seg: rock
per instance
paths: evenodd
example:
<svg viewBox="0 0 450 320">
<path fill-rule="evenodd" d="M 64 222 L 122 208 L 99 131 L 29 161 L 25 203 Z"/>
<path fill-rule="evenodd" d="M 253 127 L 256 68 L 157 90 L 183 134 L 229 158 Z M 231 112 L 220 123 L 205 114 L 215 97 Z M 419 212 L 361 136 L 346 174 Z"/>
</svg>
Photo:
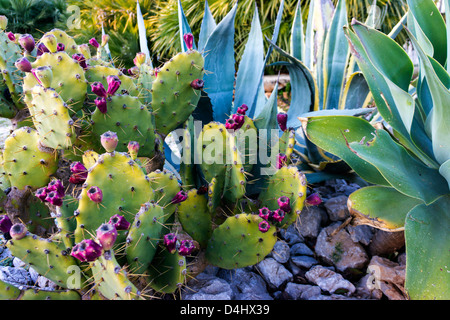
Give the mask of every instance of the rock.
<svg viewBox="0 0 450 320">
<path fill-rule="evenodd" d="M 392 232 L 376 229 L 375 233 L 369 246 L 369 253 L 373 256 L 386 256 L 395 252 L 402 248 L 405 244 L 405 239 L 403 231 Z"/>
<path fill-rule="evenodd" d="M 29 274 L 25 269 L 21 268 L 17 268 L 6 266 L 2 267 L 0 267 L 0 280 L 11 284 L 17 287 L 30 285 L 31 278 Z"/>
<path fill-rule="evenodd" d="M 406 296 L 404 286 L 406 270 L 406 266 L 394 262 L 382 257 L 374 256 L 371 260 L 367 268 L 367 272 L 373 279 L 374 284 L 375 288 L 381 290 L 389 299 L 394 300 L 404 300 Z"/>
<path fill-rule="evenodd" d="M 232 295 L 233 293 L 230 284 L 226 280 L 213 276 L 213 275 L 201 273 L 194 279 L 188 282 L 189 290 L 186 290 L 183 297 L 184 300 L 230 300 L 234 297 Z"/>
<path fill-rule="evenodd" d="M 304 240 L 304 239 L 300 234 L 296 226 L 297 225 L 299 220 L 297 218 L 297 223 L 292 224 L 286 229 L 281 229 L 280 232 L 282 238 L 291 246 L 297 243 L 305 241 Z"/>
<path fill-rule="evenodd" d="M 310 256 L 314 256 L 314 252 L 304 243 L 296 243 L 298 244 L 294 244 L 290 249 L 291 256 L 304 255 Z"/>
<path fill-rule="evenodd" d="M 286 287 L 284 291 L 284 299 L 293 300 L 306 300 L 310 299 L 310 298 L 321 294 L 321 290 L 320 287 L 311 285 L 301 284 L 300 284 L 289 282 L 286 286 Z"/>
<path fill-rule="evenodd" d="M 356 290 L 355 295 L 363 299 L 374 299 L 378 300 L 382 298 L 383 294 L 379 287 L 376 286 L 376 281 L 372 275 L 366 274 L 368 275 L 363 276 L 358 282 L 356 286 Z"/>
<path fill-rule="evenodd" d="M 37 286 L 48 291 L 54 291 L 56 288 L 56 284 L 50 280 L 43 276 L 38 276 L 37 282 Z"/>
<path fill-rule="evenodd" d="M 259 271 L 262 276 L 268 284 L 270 288 L 275 289 L 279 288 L 287 282 L 292 281 L 293 277 L 292 273 L 281 264 L 272 258 L 266 258 L 257 264 L 256 267 Z"/>
<path fill-rule="evenodd" d="M 275 243 L 275 244 L 270 256 L 280 263 L 285 263 L 289 260 L 290 254 L 290 248 L 288 244 L 284 241 L 280 240 Z"/>
<path fill-rule="evenodd" d="M 14 257 L 12 262 L 14 267 L 18 268 L 22 268 L 26 266 L 26 263 L 19 259 L 20 258 Z"/>
<path fill-rule="evenodd" d="M 241 269 L 229 270 L 225 271 L 231 271 L 226 273 L 227 280 L 230 284 L 233 294 L 234 300 L 273 300 L 273 299 L 268 292 L 266 283 L 263 278 L 259 275 L 251 271 L 247 268 L 239 268 Z M 219 272 L 219 276 L 223 272 Z"/>
<path fill-rule="evenodd" d="M 331 221 L 338 221 L 347 219 L 350 215 L 347 205 L 347 203 L 348 197 L 344 195 L 339 195 L 341 196 L 333 197 L 326 201 L 324 205 L 327 211 L 329 217 Z"/>
<path fill-rule="evenodd" d="M 341 230 L 337 229 L 341 226 L 341 222 L 336 222 L 331 225 L 323 229 L 318 236 L 315 248 L 315 251 L 318 257 L 328 264 L 334 265 L 339 271 L 343 272 L 349 269 L 358 269 L 362 268 L 367 264 L 369 259 L 367 254 L 362 245 L 354 242 L 348 232 L 343 227 Z"/>
<path fill-rule="evenodd" d="M 312 206 L 310 207 L 305 207 L 299 216 L 298 223 L 298 230 L 300 234 L 303 238 L 316 238 L 318 235 L 322 224 L 327 221 L 328 217 L 326 211 L 322 208 L 318 206 Z"/>
<path fill-rule="evenodd" d="M 28 271 L 30 275 L 31 279 L 31 282 L 34 284 L 36 284 L 40 275 L 39 274 L 33 267 L 29 267 Z"/>
<path fill-rule="evenodd" d="M 345 294 L 348 296 L 355 292 L 356 288 L 351 282 L 345 279 L 339 274 L 320 265 L 317 265 L 310 269 L 305 275 L 308 280 L 313 283 L 319 286 L 323 290 L 328 292 L 332 294 L 334 293 Z"/>
<path fill-rule="evenodd" d="M 297 266 L 302 268 L 309 269 L 314 265 L 318 264 L 318 261 L 312 257 L 308 256 L 293 256 L 295 257 L 291 257 L 291 261 Z"/>
<path fill-rule="evenodd" d="M 370 244 L 375 231 L 375 229 L 370 226 L 366 225 L 359 225 L 355 226 L 349 225 L 346 228 L 351 237 L 354 242 L 358 242 L 366 246 Z"/>
</svg>

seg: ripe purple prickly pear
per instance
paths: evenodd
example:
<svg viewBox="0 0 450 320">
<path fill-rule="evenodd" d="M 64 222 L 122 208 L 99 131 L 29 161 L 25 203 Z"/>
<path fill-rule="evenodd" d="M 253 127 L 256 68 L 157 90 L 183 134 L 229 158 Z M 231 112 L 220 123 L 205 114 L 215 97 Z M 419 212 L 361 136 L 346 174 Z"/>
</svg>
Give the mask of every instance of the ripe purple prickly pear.
<svg viewBox="0 0 450 320">
<path fill-rule="evenodd" d="M 262 207 L 264 208 L 259 209 L 259 216 L 265 220 L 268 220 L 271 214 L 271 211 L 266 207 Z"/>
<path fill-rule="evenodd" d="M 284 166 L 287 162 L 287 156 L 285 154 L 281 153 L 280 152 L 277 156 L 277 161 L 276 168 L 279 169 Z"/>
<path fill-rule="evenodd" d="M 277 121 L 279 126 L 282 131 L 286 131 L 287 129 L 287 121 L 288 117 L 286 113 L 281 113 L 277 114 Z"/>
<path fill-rule="evenodd" d="M 204 87 L 204 81 L 201 79 L 196 79 L 192 81 L 190 85 L 193 89 L 200 90 Z"/>
<path fill-rule="evenodd" d="M 318 193 L 314 193 L 307 196 L 307 197 L 305 201 L 307 206 L 315 206 L 320 204 L 321 202 L 322 204 L 322 200 L 319 194 Z"/>
<path fill-rule="evenodd" d="M 130 223 L 122 216 L 117 214 L 113 216 L 112 216 L 109 221 L 108 223 L 112 225 L 117 229 L 115 230 L 126 230 L 130 227 Z"/>
<path fill-rule="evenodd" d="M 164 245 L 171 254 L 175 253 L 177 248 L 177 236 L 173 233 L 169 233 L 164 236 Z"/>
<path fill-rule="evenodd" d="M 72 248 L 71 255 L 76 258 L 82 262 L 90 262 L 94 261 L 99 257 L 100 257 L 102 253 L 102 249 L 101 245 L 95 242 L 94 240 L 90 239 L 85 239 L 81 241 L 81 242 L 77 244 Z"/>
<path fill-rule="evenodd" d="M 103 195 L 102 191 L 99 187 L 95 186 L 93 186 L 88 189 L 87 193 L 90 200 L 96 203 L 101 203 L 103 199 Z"/>
<path fill-rule="evenodd" d="M 91 38 L 89 41 L 89 45 L 90 43 L 93 47 L 98 48 L 100 47 L 98 46 L 100 46 L 98 42 L 95 38 Z"/>
<path fill-rule="evenodd" d="M 273 211 L 273 213 L 271 217 L 271 219 L 277 222 L 281 222 L 284 218 L 286 214 L 286 212 L 285 211 L 281 209 L 276 209 L 278 210 Z"/>
<path fill-rule="evenodd" d="M 8 39 L 13 42 L 17 41 L 16 40 L 16 38 L 14 34 L 15 33 L 9 32 L 7 34 Z"/>
<path fill-rule="evenodd" d="M 107 80 L 108 86 L 107 93 L 110 95 L 114 95 L 116 91 L 117 91 L 121 84 L 121 81 L 118 76 L 112 75 L 111 75 L 107 77 Z"/>
<path fill-rule="evenodd" d="M 26 57 L 21 57 L 23 58 L 19 58 L 15 63 L 16 68 L 24 72 L 31 72 L 32 68 L 32 66 L 30 62 Z"/>
<path fill-rule="evenodd" d="M 106 114 L 107 110 L 107 103 L 106 98 L 102 97 L 97 97 L 94 101 L 95 104 L 97 108 L 98 108 L 101 113 Z"/>
<path fill-rule="evenodd" d="M 188 50 L 192 50 L 193 48 L 193 37 L 192 33 L 188 33 L 183 36 L 183 38 L 185 43 Z"/>
<path fill-rule="evenodd" d="M 70 170 L 72 174 L 69 179 L 70 184 L 71 183 L 76 184 L 84 183 L 86 179 L 88 174 L 87 170 L 84 165 L 80 162 L 73 162 L 70 166 Z"/>
<path fill-rule="evenodd" d="M 117 238 L 118 233 L 114 225 L 108 223 L 104 223 L 97 229 L 96 234 L 97 239 L 100 243 L 104 250 L 111 250 L 113 247 Z"/>
<path fill-rule="evenodd" d="M 38 57 L 42 55 L 43 53 L 50 52 L 48 48 L 42 43 L 38 43 L 38 45 L 36 47 L 36 56 Z"/>
<path fill-rule="evenodd" d="M 0 216 L 0 231 L 5 234 L 9 232 L 13 224 L 12 223 L 8 215 L 6 214 Z"/>
<path fill-rule="evenodd" d="M 35 195 L 37 197 L 42 201 L 45 202 L 47 201 L 45 200 L 47 196 L 47 194 L 48 192 L 46 187 L 42 187 L 42 188 L 37 189 Z"/>
<path fill-rule="evenodd" d="M 278 198 L 277 201 L 279 208 L 283 210 L 285 212 L 289 212 L 291 211 L 290 202 L 290 198 L 286 196 L 282 196 Z"/>
<path fill-rule="evenodd" d="M 25 237 L 28 231 L 24 224 L 20 223 L 15 223 L 17 224 L 13 224 L 10 229 L 9 232 L 10 235 L 13 240 L 19 240 Z"/>
<path fill-rule="evenodd" d="M 29 53 L 30 53 L 34 50 L 35 46 L 35 41 L 33 37 L 29 34 L 24 34 L 19 37 L 18 41 L 22 48 Z"/>
<path fill-rule="evenodd" d="M 107 131 L 101 135 L 101 143 L 104 149 L 108 152 L 113 152 L 117 146 L 118 142 L 118 138 L 116 133 L 111 131 Z"/>
<path fill-rule="evenodd" d="M 63 199 L 60 197 L 58 195 L 56 191 L 52 191 L 48 192 L 46 197 L 45 200 L 45 201 L 50 203 L 53 205 L 58 206 L 62 206 L 63 202 Z"/>
<path fill-rule="evenodd" d="M 247 110 L 248 110 L 248 106 L 246 104 L 242 104 L 239 108 L 238 106 L 237 113 L 238 113 L 242 115 L 245 115 Z"/>
<path fill-rule="evenodd" d="M 182 202 L 186 200 L 187 198 L 187 193 L 184 191 L 179 191 L 174 197 L 171 202 L 172 203 L 174 204 Z"/>
<path fill-rule="evenodd" d="M 261 231 L 263 233 L 267 232 L 270 228 L 270 223 L 269 225 L 268 221 L 265 220 L 261 221 L 258 225 L 259 231 Z"/>
<path fill-rule="evenodd" d="M 65 49 L 65 45 L 62 43 L 57 43 L 57 52 L 64 51 Z"/>
<path fill-rule="evenodd" d="M 107 97 L 107 93 L 106 90 L 101 82 L 93 82 L 91 85 L 91 89 L 93 93 L 100 97 Z"/>
<path fill-rule="evenodd" d="M 52 191 L 56 192 L 56 196 L 60 198 L 63 198 L 65 194 L 65 190 L 61 180 L 57 179 L 54 179 L 48 184 L 47 189 L 47 193 L 51 192 Z"/>
<path fill-rule="evenodd" d="M 72 59 L 78 63 L 83 69 L 87 69 L 88 65 L 87 67 L 86 59 L 83 54 L 79 53 L 76 53 L 72 55 Z"/>
<path fill-rule="evenodd" d="M 186 256 L 192 253 L 192 252 L 195 247 L 193 241 L 191 240 L 185 239 L 187 240 L 182 240 L 179 247 L 178 252 L 181 256 Z"/>
</svg>

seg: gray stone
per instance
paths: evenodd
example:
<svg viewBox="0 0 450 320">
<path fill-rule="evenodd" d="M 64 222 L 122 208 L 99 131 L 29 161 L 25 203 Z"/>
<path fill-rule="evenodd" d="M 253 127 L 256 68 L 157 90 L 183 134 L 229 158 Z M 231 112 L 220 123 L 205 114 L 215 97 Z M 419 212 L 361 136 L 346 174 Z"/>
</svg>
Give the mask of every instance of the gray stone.
<svg viewBox="0 0 450 320">
<path fill-rule="evenodd" d="M 318 264 L 318 261 L 312 257 L 308 256 L 293 256 L 292 258 L 291 256 L 291 261 L 297 266 L 302 268 L 309 269 L 314 265 Z"/>
<path fill-rule="evenodd" d="M 319 286 L 323 290 L 332 294 L 334 293 L 350 295 L 355 292 L 356 288 L 351 282 L 345 279 L 341 275 L 322 266 L 318 265 L 310 269 L 305 275 L 308 280 L 309 281 Z"/>
<path fill-rule="evenodd" d="M 233 297 L 233 293 L 230 284 L 225 280 L 214 276 L 209 274 L 205 274 L 201 273 L 195 278 L 188 282 L 188 287 L 185 292 L 183 296 L 183 300 L 231 300 Z"/>
<path fill-rule="evenodd" d="M 289 282 L 286 286 L 285 290 L 284 291 L 284 297 L 285 299 L 294 300 L 306 300 L 310 299 L 310 298 L 321 294 L 321 291 L 320 287 L 311 285 L 301 284 L 300 284 Z"/>
<path fill-rule="evenodd" d="M 327 211 L 329 217 L 331 221 L 338 221 L 347 219 L 350 215 L 349 211 L 348 210 L 347 203 L 348 197 L 344 195 L 340 195 L 342 196 L 333 197 L 326 201 L 324 205 Z"/>
<path fill-rule="evenodd" d="M 300 235 L 304 238 L 316 238 L 318 235 L 322 224 L 327 221 L 327 215 L 325 210 L 318 206 L 312 206 L 310 207 L 305 207 L 302 211 L 300 215 L 299 214 L 298 228 Z"/>
<path fill-rule="evenodd" d="M 355 295 L 363 299 L 373 299 L 378 300 L 382 298 L 383 294 L 383 293 L 377 285 L 373 275 L 367 274 L 361 278 L 356 285 L 356 288 Z"/>
<path fill-rule="evenodd" d="M 284 241 L 280 240 L 275 243 L 275 244 L 270 256 L 280 263 L 285 263 L 289 260 L 290 254 L 290 248 L 288 244 Z"/>
<path fill-rule="evenodd" d="M 367 246 L 369 245 L 374 234 L 374 228 L 371 227 L 367 225 L 359 225 L 355 226 L 349 225 L 346 228 L 351 237 L 354 242 L 359 242 L 364 245 Z"/>
<path fill-rule="evenodd" d="M 304 242 L 304 239 L 300 234 L 296 226 L 298 222 L 298 218 L 296 223 L 292 224 L 286 229 L 282 229 L 281 228 L 280 233 L 283 239 L 291 246 L 295 244 L 300 242 Z"/>
<path fill-rule="evenodd" d="M 267 290 L 267 286 L 265 281 L 261 276 L 245 268 L 240 269 L 232 270 L 230 280 L 229 282 L 233 291 L 233 300 L 271 300 L 273 299 L 269 294 Z"/>
<path fill-rule="evenodd" d="M 271 288 L 275 289 L 280 287 L 285 283 L 293 280 L 293 274 L 281 264 L 272 258 L 266 258 L 257 264 L 256 266 L 262 276 Z"/>
<path fill-rule="evenodd" d="M 296 243 L 298 244 L 294 244 L 290 249 L 291 256 L 301 255 L 314 256 L 314 252 L 304 243 Z"/>
<path fill-rule="evenodd" d="M 361 244 L 354 242 L 349 234 L 345 229 L 338 230 L 342 222 L 335 222 L 321 231 L 317 239 L 315 247 L 315 251 L 318 257 L 328 264 L 333 265 L 341 272 L 345 271 L 348 269 L 359 269 L 364 267 L 368 263 L 369 259 L 367 254 Z"/>
<path fill-rule="evenodd" d="M 29 274 L 25 269 L 6 266 L 2 266 L 4 267 L 0 267 L 0 280 L 11 284 L 18 287 L 23 286 L 29 285 L 31 278 Z"/>
</svg>

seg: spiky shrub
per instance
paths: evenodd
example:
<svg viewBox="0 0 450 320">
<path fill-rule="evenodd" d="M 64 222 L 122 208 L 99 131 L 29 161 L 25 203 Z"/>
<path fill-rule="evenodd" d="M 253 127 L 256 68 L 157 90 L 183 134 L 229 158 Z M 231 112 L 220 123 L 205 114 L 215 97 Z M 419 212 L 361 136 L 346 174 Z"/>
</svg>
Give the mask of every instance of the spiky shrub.
<svg viewBox="0 0 450 320">
<path fill-rule="evenodd" d="M 363 178 L 373 185 L 361 189 L 350 195 L 348 205 L 358 222 L 390 231 L 404 230 L 406 242 L 406 289 L 411 299 L 449 299 L 449 277 L 446 271 L 449 259 L 449 243 L 448 238 L 450 197 L 449 184 L 449 108 L 450 103 L 448 70 L 445 69 L 448 55 L 445 22 L 433 1 L 409 1 L 408 22 L 406 31 L 419 58 L 418 73 L 413 79 L 414 66 L 404 49 L 388 36 L 355 20 L 345 30 L 353 54 L 368 83 L 382 121 L 375 126 L 362 118 L 345 116 L 326 116 L 303 119 L 304 128 L 309 138 L 323 148 L 341 157 Z"/>
<path fill-rule="evenodd" d="M 279 228 L 285 228 L 295 222 L 303 207 L 307 192 L 307 182 L 303 174 L 288 162 L 294 137 L 281 119 L 277 125 L 276 102 L 273 98 L 264 103 L 260 119 L 249 117 L 249 107 L 241 103 L 229 117 L 219 111 L 215 115 L 224 121 L 204 121 L 200 131 L 191 131 L 194 111 L 208 95 L 203 92 L 207 54 L 194 49 L 194 38 L 189 32 L 183 35 L 184 50 L 154 69 L 145 54 L 139 53 L 134 59 L 135 67 L 125 73 L 112 65 L 106 50 L 107 36 L 100 43 L 93 37 L 88 44 L 79 44 L 62 30 L 55 29 L 45 34 L 37 42 L 29 36 L 18 44 L 3 31 L 2 53 L 7 52 L 11 57 L 2 61 L 2 76 L 12 99 L 13 112 L 27 111 L 25 116 L 6 141 L 2 156 L 1 182 L 5 192 L 1 202 L 6 214 L 1 216 L 0 229 L 8 240 L 7 246 L 14 255 L 54 282 L 59 288 L 54 294 L 29 290 L 7 290 L 8 284 L 0 283 L 3 296 L 9 299 L 98 299 L 148 299 L 150 291 L 162 294 L 175 292 L 190 278 L 201 272 L 208 263 L 228 269 L 248 266 L 258 263 L 273 249 Z M 240 139 L 240 134 L 249 131 L 261 133 L 263 128 L 276 128 L 276 138 L 272 143 L 283 152 L 273 164 L 273 174 L 262 178 L 265 192 L 247 192 L 248 173 L 254 165 L 246 160 L 251 157 L 250 144 Z M 195 167 L 184 166 L 181 175 L 164 168 L 166 161 L 163 140 L 184 125 L 181 133 L 186 137 L 185 144 L 193 139 L 198 142 L 189 147 L 195 159 L 200 154 L 206 159 Z M 233 20 L 229 19 L 220 28 L 231 30 Z M 233 53 L 233 42 L 231 38 L 229 51 Z M 219 109 L 224 110 L 224 104 L 215 104 Z M 10 63 L 12 57 L 17 58 L 18 63 Z M 219 139 L 224 143 L 214 145 Z M 213 140 L 204 139 L 208 134 Z M 212 97 L 215 102 L 222 100 Z"/>
</svg>

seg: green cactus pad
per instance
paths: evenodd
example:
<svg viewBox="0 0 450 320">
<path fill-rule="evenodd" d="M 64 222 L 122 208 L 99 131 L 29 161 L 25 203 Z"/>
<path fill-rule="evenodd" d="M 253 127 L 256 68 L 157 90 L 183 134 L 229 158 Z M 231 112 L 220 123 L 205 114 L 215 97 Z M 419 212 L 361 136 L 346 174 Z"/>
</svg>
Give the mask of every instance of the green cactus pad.
<svg viewBox="0 0 450 320">
<path fill-rule="evenodd" d="M 5 170 L 3 166 L 4 162 L 3 157 L 3 152 L 0 152 L 0 189 L 4 191 L 5 190 L 10 187 L 11 187 L 11 184 L 8 175 Z M 1 151 L 3 151 L 2 149 Z"/>
<path fill-rule="evenodd" d="M 70 285 L 68 281 L 70 276 L 70 271 L 77 263 L 67 250 L 63 243 L 49 239 L 41 238 L 28 232 L 28 234 L 23 238 L 19 240 L 12 240 L 8 241 L 7 246 L 11 252 L 12 255 L 30 265 L 40 274 L 51 280 L 59 286 L 66 288 Z"/>
<path fill-rule="evenodd" d="M 254 143 L 258 138 L 258 132 L 256 127 L 252 119 L 245 115 L 243 125 L 236 133 L 237 140 L 236 142 L 237 146 L 242 158 L 242 162 L 244 166 L 245 172 L 251 172 L 253 166 L 256 162 L 257 156 L 257 147 Z"/>
<path fill-rule="evenodd" d="M 73 38 L 66 33 L 65 31 L 55 28 L 44 34 L 43 37 L 47 35 L 53 35 L 56 37 L 57 43 L 61 43 L 64 44 L 66 53 L 71 56 L 76 53 L 78 52 L 78 46 Z"/>
<path fill-rule="evenodd" d="M 119 140 L 116 150 L 122 152 L 126 152 L 128 143 L 132 141 L 138 142 L 140 146 L 139 153 L 140 156 L 152 157 L 155 152 L 155 143 L 154 120 L 152 115 L 137 97 L 129 95 L 114 95 L 107 103 L 107 114 L 102 113 L 97 108 L 92 115 L 91 119 L 93 123 L 92 128 L 92 133 L 97 139 L 98 144 L 100 141 L 100 136 L 104 133 L 108 131 L 116 132 Z"/>
<path fill-rule="evenodd" d="M 230 155 L 230 159 L 231 163 L 227 165 L 225 183 L 223 193 L 224 198 L 230 202 L 235 203 L 245 195 L 246 187 L 246 181 L 244 163 L 238 151 L 236 138 L 234 134 L 227 134 L 227 145 L 228 151 L 227 151 Z"/>
<path fill-rule="evenodd" d="M 61 291 L 62 290 L 54 291 L 50 291 L 30 289 L 26 289 L 23 293 L 19 300 L 81 300 L 81 296 L 77 291 L 73 290 L 69 290 Z"/>
<path fill-rule="evenodd" d="M 107 251 L 95 261 L 90 263 L 95 282 L 95 286 L 104 297 L 110 300 L 131 300 L 140 299 L 140 294 L 132 282 L 128 279 L 127 272 L 118 264 L 116 259 L 112 250 L 111 251 Z"/>
<path fill-rule="evenodd" d="M 75 122 L 71 119 L 69 109 L 67 105 L 54 88 L 45 88 L 42 86 L 38 85 L 32 88 L 31 93 L 32 100 L 29 106 L 30 113 L 32 117 L 34 125 L 39 135 L 41 143 L 46 146 L 55 149 L 70 148 L 76 139 L 75 126 Z"/>
<path fill-rule="evenodd" d="M 56 172 L 57 168 L 57 155 L 50 151 L 40 147 L 39 136 L 36 130 L 28 127 L 23 127 L 14 131 L 5 141 L 5 148 L 3 154 L 3 167 L 8 176 L 12 186 L 22 189 L 29 185 L 32 188 L 38 188 L 47 184 L 50 180 L 50 176 Z"/>
<path fill-rule="evenodd" d="M 121 84 L 117 92 L 118 94 L 127 92 L 130 96 L 139 96 L 139 91 L 137 87 L 132 78 L 124 74 L 118 69 L 111 67 L 99 65 L 95 65 L 87 69 L 85 74 L 87 81 L 91 84 L 95 82 L 101 82 L 106 90 L 108 88 L 107 79 L 108 76 L 113 75 L 118 76 L 121 82 Z M 91 86 L 88 86 L 87 92 L 89 97 L 93 100 L 95 99 L 96 95 L 92 93 Z"/>
<path fill-rule="evenodd" d="M 237 214 L 226 219 L 224 223 L 214 230 L 206 249 L 206 259 L 212 264 L 221 268 L 228 269 L 241 268 L 255 264 L 263 260 L 265 256 L 271 252 L 277 240 L 275 227 L 271 226 L 269 230 L 264 233 L 259 230 L 259 223 L 264 220 L 257 215 L 249 214 Z"/>
<path fill-rule="evenodd" d="M 149 276 L 149 286 L 158 292 L 165 293 L 173 293 L 185 283 L 186 277 L 186 261 L 185 257 L 181 256 L 176 252 L 172 254 L 167 250 L 160 246 L 152 262 L 147 271 Z"/>
<path fill-rule="evenodd" d="M 32 195 L 26 200 L 27 204 L 27 209 L 25 213 L 26 216 L 20 216 L 23 222 L 31 233 L 38 234 L 44 234 L 53 231 L 55 226 L 51 215 L 49 207 L 39 199 L 33 195 Z"/>
<path fill-rule="evenodd" d="M 195 109 L 199 100 L 201 95 L 199 90 L 196 90 L 191 87 L 191 82 L 196 79 L 202 79 L 204 72 L 204 58 L 198 51 L 191 51 L 180 53 L 164 64 L 160 69 L 152 86 L 152 100 L 151 104 L 155 117 L 157 131 L 164 135 L 166 135 L 185 122 Z"/>
<path fill-rule="evenodd" d="M 0 300 L 16 300 L 19 296 L 21 292 L 18 288 L 12 285 L 1 280 L 0 281 Z"/>
<path fill-rule="evenodd" d="M 129 265 L 129 269 L 131 273 L 140 275 L 144 273 L 152 261 L 157 249 L 163 227 L 164 213 L 163 208 L 153 203 L 145 203 L 142 206 L 129 230 L 126 243 L 126 255 Z"/>
<path fill-rule="evenodd" d="M 142 64 L 139 68 L 139 76 L 135 81 L 137 88 L 139 92 L 139 96 L 142 102 L 147 105 L 151 104 L 152 98 L 152 93 L 151 93 L 153 82 L 155 79 L 154 70 L 150 66 L 146 64 Z"/>
<path fill-rule="evenodd" d="M 65 52 L 61 51 L 62 52 L 50 53 L 45 53 L 38 57 L 35 62 L 32 63 L 33 68 L 44 66 L 48 66 L 51 67 L 53 76 L 50 86 L 55 89 L 67 105 L 71 116 L 82 108 L 85 98 L 87 88 L 87 84 L 83 68 Z M 29 105 L 30 99 L 29 94 L 34 86 L 38 84 L 37 80 L 32 73 L 27 73 L 24 79 L 23 88 L 26 95 L 25 100 Z"/>
<path fill-rule="evenodd" d="M 116 214 L 123 215 L 129 222 L 133 221 L 135 215 L 139 210 L 141 205 L 153 199 L 153 192 L 150 187 L 150 183 L 148 177 L 143 173 L 141 168 L 125 153 L 115 152 L 102 154 L 98 159 L 95 165 L 90 168 L 83 188 L 80 195 L 79 205 L 77 211 L 77 228 L 75 232 L 75 242 L 77 243 L 85 238 L 89 238 L 101 224 L 109 221 L 110 217 Z M 98 186 L 102 191 L 103 195 L 103 199 L 101 203 L 96 203 L 89 199 L 87 192 L 91 186 Z M 119 232 L 118 242 L 125 241 L 121 238 Z"/>
<path fill-rule="evenodd" d="M 56 208 L 56 215 L 55 219 L 56 225 L 58 229 L 57 238 L 61 240 L 65 245 L 68 249 L 74 246 L 74 232 L 76 228 L 76 219 L 74 215 L 75 210 L 78 208 L 78 200 L 72 196 L 66 195 L 63 201 L 63 205 Z"/>
<path fill-rule="evenodd" d="M 199 243 L 201 247 L 205 247 L 207 242 L 211 235 L 212 231 L 212 222 L 211 215 L 208 208 L 207 202 L 208 202 L 206 194 L 198 194 L 196 189 L 192 189 L 187 192 L 188 195 L 186 200 L 178 204 L 177 213 L 177 217 L 183 228 L 191 237 Z"/>
<path fill-rule="evenodd" d="M 307 183 L 305 175 L 294 166 L 284 166 L 279 169 L 272 175 L 267 177 L 267 188 L 262 191 L 259 196 L 259 200 L 261 201 L 261 207 L 266 207 L 271 210 L 275 210 L 279 208 L 277 201 L 278 198 L 282 196 L 287 196 L 290 200 L 291 212 L 286 214 L 285 218 L 280 222 L 280 227 L 286 227 L 295 222 L 298 216 L 303 208 L 306 197 L 307 189 Z"/>
<path fill-rule="evenodd" d="M 165 213 L 164 219 L 165 223 L 172 215 L 175 211 L 177 205 L 172 204 L 172 200 L 175 196 L 181 189 L 181 186 L 174 174 L 164 168 L 163 170 L 157 170 L 150 173 L 146 176 L 149 178 L 151 187 L 154 191 L 154 199 L 157 204 L 163 208 Z"/>
</svg>

